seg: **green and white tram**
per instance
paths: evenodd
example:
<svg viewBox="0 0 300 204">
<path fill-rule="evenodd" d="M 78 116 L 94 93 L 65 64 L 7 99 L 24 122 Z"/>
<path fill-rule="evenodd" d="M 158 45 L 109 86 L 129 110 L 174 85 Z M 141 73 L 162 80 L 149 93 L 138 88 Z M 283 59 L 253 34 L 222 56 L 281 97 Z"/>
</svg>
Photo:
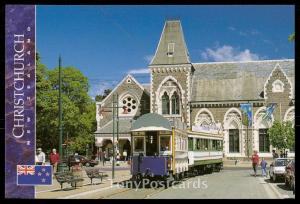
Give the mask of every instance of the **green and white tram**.
<svg viewBox="0 0 300 204">
<path fill-rule="evenodd" d="M 214 171 L 220 171 L 223 165 L 223 136 L 222 132 L 219 127 L 215 126 L 206 126 L 206 128 L 200 127 L 193 127 L 191 131 L 188 131 L 188 158 L 189 172 L 195 174 L 210 173 Z"/>
</svg>

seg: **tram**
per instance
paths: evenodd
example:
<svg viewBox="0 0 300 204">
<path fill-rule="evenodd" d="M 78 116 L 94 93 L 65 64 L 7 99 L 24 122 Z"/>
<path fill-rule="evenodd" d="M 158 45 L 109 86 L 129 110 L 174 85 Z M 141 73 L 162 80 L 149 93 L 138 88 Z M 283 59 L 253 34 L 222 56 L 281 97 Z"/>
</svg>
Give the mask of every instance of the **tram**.
<svg viewBox="0 0 300 204">
<path fill-rule="evenodd" d="M 212 172 L 214 169 L 218 171 L 222 168 L 222 136 L 218 135 L 210 136 L 205 133 L 200 134 L 192 130 L 191 131 L 187 131 L 186 125 L 176 118 L 168 119 L 165 118 L 161 115 L 154 113 L 148 113 L 138 118 L 132 125 L 131 131 L 132 151 L 131 173 L 134 180 L 139 180 L 144 178 L 164 180 L 179 180 L 191 174 L 194 175 L 207 172 Z"/>
</svg>

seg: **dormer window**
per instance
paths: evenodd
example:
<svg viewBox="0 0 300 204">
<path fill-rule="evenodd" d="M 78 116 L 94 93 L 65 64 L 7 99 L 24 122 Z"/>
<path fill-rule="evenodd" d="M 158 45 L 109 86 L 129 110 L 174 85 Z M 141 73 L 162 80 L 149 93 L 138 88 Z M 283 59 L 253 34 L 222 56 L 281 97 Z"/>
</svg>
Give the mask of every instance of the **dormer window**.
<svg viewBox="0 0 300 204">
<path fill-rule="evenodd" d="M 175 43 L 168 43 L 168 49 L 167 56 L 169 57 L 173 57 L 173 56 L 174 51 Z"/>
<path fill-rule="evenodd" d="M 272 87 L 272 92 L 283 92 L 284 90 L 284 85 L 282 81 L 278 80 L 277 80 L 273 82 Z"/>
</svg>

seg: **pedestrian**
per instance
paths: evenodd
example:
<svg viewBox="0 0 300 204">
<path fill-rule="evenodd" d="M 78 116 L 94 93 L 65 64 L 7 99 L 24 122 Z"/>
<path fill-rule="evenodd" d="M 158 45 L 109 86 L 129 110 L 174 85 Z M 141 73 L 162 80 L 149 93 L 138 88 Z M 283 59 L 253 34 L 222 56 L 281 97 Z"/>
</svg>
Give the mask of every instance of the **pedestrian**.
<svg viewBox="0 0 300 204">
<path fill-rule="evenodd" d="M 56 173 L 57 172 L 57 168 L 59 160 L 59 154 L 57 153 L 55 147 L 50 154 L 50 163 L 53 167 L 53 173 Z"/>
<path fill-rule="evenodd" d="M 273 159 L 278 158 L 278 155 L 275 150 L 272 150 Z"/>
<path fill-rule="evenodd" d="M 36 154 L 36 165 L 45 165 L 45 157 L 46 157 L 44 152 L 42 152 L 42 148 L 38 148 Z"/>
<path fill-rule="evenodd" d="M 125 163 L 127 160 L 127 150 L 124 150 L 123 153 Z"/>
<path fill-rule="evenodd" d="M 251 158 L 252 162 L 252 166 L 254 171 L 254 175 L 256 178 L 257 172 L 257 166 L 259 163 L 259 157 L 256 150 L 254 150 L 254 152 Z"/>
<path fill-rule="evenodd" d="M 284 153 L 281 149 L 280 154 L 280 158 L 283 158 L 284 157 Z"/>
<path fill-rule="evenodd" d="M 104 150 L 102 153 L 102 157 L 103 167 L 105 165 L 106 161 L 106 154 Z"/>
<path fill-rule="evenodd" d="M 261 166 L 262 172 L 262 176 L 265 177 L 267 176 L 267 170 L 266 172 L 267 164 L 267 163 L 265 159 L 263 157 L 262 160 L 260 164 Z"/>
</svg>

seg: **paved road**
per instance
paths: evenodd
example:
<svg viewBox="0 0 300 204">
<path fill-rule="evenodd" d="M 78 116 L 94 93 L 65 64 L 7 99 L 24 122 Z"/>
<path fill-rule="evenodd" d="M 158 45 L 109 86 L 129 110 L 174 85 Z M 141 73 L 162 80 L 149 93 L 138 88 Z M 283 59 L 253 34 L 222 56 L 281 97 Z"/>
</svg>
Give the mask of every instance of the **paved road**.
<svg viewBox="0 0 300 204">
<path fill-rule="evenodd" d="M 91 185 L 89 179 L 85 177 L 84 186 L 76 189 L 69 188 L 70 184 L 65 184 L 64 190 L 60 190 L 59 184 L 54 181 L 55 185 L 48 187 L 39 187 L 36 194 L 37 198 L 55 198 L 88 199 L 155 199 L 175 198 L 188 199 L 199 199 L 203 198 L 218 199 L 231 198 L 235 199 L 252 198 L 295 198 L 292 192 L 286 188 L 283 182 L 271 183 L 269 179 L 261 177 L 262 176 L 255 177 L 251 175 L 252 171 L 248 168 L 238 168 L 226 168 L 222 171 L 190 178 L 187 178 L 180 182 L 166 189 L 163 187 L 156 186 L 158 183 L 152 183 L 152 188 L 133 188 L 130 186 L 119 185 L 116 183 L 112 184 L 110 180 L 111 175 L 100 184 L 97 180 L 95 181 L 96 185 Z M 130 174 L 128 170 L 116 171 L 116 181 L 123 181 L 130 178 Z M 106 174 L 110 174 L 109 170 Z"/>
<path fill-rule="evenodd" d="M 108 195 L 101 198 L 116 199 L 132 199 L 136 198 L 165 199 L 171 198 L 178 199 L 249 199 L 255 198 L 257 199 L 280 198 L 295 198 L 292 192 L 288 190 L 284 187 L 284 183 L 270 183 L 268 178 L 264 178 L 260 176 L 255 177 L 249 174 L 253 173 L 248 169 L 225 169 L 218 173 L 207 174 L 187 179 L 167 189 L 162 188 L 138 189 L 123 189 L 123 192 L 117 192 L 112 195 Z"/>
</svg>

